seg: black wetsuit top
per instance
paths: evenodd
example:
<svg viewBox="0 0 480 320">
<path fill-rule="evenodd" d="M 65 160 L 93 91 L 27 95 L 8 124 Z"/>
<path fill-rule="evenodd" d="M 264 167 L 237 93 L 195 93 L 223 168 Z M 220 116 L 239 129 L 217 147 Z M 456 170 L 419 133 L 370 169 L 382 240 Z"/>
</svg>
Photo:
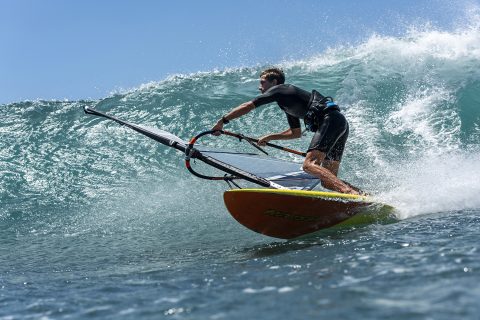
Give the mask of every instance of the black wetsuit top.
<svg viewBox="0 0 480 320">
<path fill-rule="evenodd" d="M 276 102 L 282 110 L 286 113 L 288 122 L 291 129 L 301 128 L 300 119 L 304 118 L 309 109 L 311 100 L 312 93 L 308 92 L 293 85 L 287 84 L 282 84 L 272 87 L 262 94 L 251 100 L 256 107 L 269 103 Z M 340 161 L 342 156 L 349 133 L 348 122 L 338 109 L 326 112 L 322 116 L 322 120 L 311 141 L 308 151 L 317 150 L 326 153 L 326 159 L 331 160 Z"/>
<path fill-rule="evenodd" d="M 301 128 L 300 119 L 303 118 L 309 109 L 309 104 L 311 96 L 311 93 L 290 84 L 281 84 L 272 87 L 262 94 L 251 100 L 256 107 L 276 101 L 279 106 L 287 115 L 288 122 L 291 128 Z"/>
</svg>

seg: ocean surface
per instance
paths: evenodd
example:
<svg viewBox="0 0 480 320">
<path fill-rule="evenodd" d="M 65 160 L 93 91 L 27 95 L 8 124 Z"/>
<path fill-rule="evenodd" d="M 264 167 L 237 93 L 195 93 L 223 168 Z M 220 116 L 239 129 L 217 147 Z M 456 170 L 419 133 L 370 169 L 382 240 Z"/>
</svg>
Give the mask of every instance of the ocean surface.
<svg viewBox="0 0 480 320">
<path fill-rule="evenodd" d="M 183 155 L 113 122 L 84 114 L 83 106 L 89 106 L 131 122 L 166 130 L 186 140 L 211 127 L 222 114 L 257 95 L 259 73 L 266 65 L 174 76 L 94 101 L 25 101 L 0 105 L 0 319 L 446 319 L 478 319 L 480 312 L 480 65 L 480 28 L 472 27 L 449 32 L 433 30 L 411 30 L 401 37 L 375 35 L 356 45 L 334 47 L 304 60 L 280 62 L 287 76 L 287 82 L 334 97 L 351 123 L 351 132 L 339 177 L 370 192 L 375 199 L 396 207 L 397 223 L 373 224 L 324 232 L 299 240 L 284 241 L 260 235 L 241 226 L 227 213 L 221 196 L 228 187 L 225 183 L 200 180 L 184 169 Z M 256 137 L 288 128 L 285 116 L 276 105 L 268 105 L 230 123 L 227 129 Z M 236 140 L 224 137 L 208 139 L 213 146 L 239 148 Z M 304 151 L 312 135 L 308 134 L 300 139 L 280 144 Z M 272 150 L 276 157 L 302 162 L 298 157 Z"/>
</svg>

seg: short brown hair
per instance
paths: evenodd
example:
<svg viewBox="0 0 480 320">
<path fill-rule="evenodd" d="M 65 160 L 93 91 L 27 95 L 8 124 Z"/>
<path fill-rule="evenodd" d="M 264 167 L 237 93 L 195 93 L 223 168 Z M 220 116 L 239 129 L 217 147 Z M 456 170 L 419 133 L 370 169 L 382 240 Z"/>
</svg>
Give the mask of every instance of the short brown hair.
<svg viewBox="0 0 480 320">
<path fill-rule="evenodd" d="M 260 76 L 261 77 L 265 77 L 268 81 L 272 82 L 273 80 L 277 80 L 277 84 L 284 84 L 285 82 L 285 77 L 284 73 L 281 69 L 277 68 L 270 68 L 263 70 Z"/>
</svg>

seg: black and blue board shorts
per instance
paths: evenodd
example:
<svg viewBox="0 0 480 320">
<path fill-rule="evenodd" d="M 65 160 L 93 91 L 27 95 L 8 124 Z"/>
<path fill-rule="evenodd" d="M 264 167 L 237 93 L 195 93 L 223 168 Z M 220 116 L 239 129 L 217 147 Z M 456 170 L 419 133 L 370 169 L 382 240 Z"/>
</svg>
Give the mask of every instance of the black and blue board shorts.
<svg viewBox="0 0 480 320">
<path fill-rule="evenodd" d="M 332 110 L 325 113 L 323 120 L 319 123 L 317 131 L 315 132 L 307 151 L 318 150 L 326 154 L 326 160 L 341 161 L 341 160 L 348 136 L 349 132 L 349 127 L 348 122 L 343 114 L 337 110 Z"/>
</svg>

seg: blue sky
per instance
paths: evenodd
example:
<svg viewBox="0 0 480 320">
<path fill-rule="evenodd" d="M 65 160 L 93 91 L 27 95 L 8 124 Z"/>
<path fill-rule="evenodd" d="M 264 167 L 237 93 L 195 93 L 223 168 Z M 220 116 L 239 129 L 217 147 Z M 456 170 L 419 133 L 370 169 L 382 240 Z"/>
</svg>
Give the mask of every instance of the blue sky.
<svg viewBox="0 0 480 320">
<path fill-rule="evenodd" d="M 133 0 L 78 0 L 0 0 L 0 104 L 36 99 L 57 100 L 96 99 L 108 96 L 112 91 L 132 88 L 151 81 L 161 81 L 169 75 L 234 67 L 262 65 L 308 57 L 322 52 L 327 47 L 361 42 L 374 33 L 385 35 L 401 35 L 410 26 L 428 23 L 439 28 L 454 28 L 461 18 L 468 3 L 478 5 L 478 1 L 457 1 L 455 5 L 443 0 L 375 0 L 369 1 L 323 0 L 243 0 L 239 1 L 215 0 L 177 0 L 173 1 Z"/>
</svg>

